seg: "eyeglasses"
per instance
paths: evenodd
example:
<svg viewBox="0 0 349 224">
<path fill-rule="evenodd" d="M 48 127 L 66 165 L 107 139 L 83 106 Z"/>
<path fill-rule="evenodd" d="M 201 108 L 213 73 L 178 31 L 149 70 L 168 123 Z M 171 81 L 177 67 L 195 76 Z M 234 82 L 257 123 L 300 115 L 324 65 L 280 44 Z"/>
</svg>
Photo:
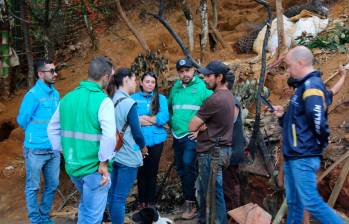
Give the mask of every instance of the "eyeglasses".
<svg viewBox="0 0 349 224">
<path fill-rule="evenodd" d="M 46 70 L 41 70 L 41 72 L 50 72 L 53 76 L 53 74 L 57 73 L 57 70 L 52 68 L 53 69 L 48 70 L 44 71 Z"/>
</svg>

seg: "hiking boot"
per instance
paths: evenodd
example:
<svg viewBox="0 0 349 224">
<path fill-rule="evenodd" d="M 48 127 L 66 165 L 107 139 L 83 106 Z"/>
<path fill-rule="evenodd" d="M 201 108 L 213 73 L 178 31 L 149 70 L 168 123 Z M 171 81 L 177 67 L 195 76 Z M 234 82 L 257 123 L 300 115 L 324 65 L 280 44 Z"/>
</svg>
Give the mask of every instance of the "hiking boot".
<svg viewBox="0 0 349 224">
<path fill-rule="evenodd" d="M 193 219 L 196 215 L 197 210 L 195 201 L 185 201 L 184 208 L 184 210 L 181 216 L 182 219 L 188 220 Z"/>
</svg>

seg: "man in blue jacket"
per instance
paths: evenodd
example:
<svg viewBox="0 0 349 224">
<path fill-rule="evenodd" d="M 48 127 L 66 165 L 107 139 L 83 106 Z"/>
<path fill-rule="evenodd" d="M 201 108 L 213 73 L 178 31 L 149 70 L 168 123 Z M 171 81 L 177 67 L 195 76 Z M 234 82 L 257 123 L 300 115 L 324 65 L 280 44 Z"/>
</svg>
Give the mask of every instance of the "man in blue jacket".
<svg viewBox="0 0 349 224">
<path fill-rule="evenodd" d="M 328 96 L 323 82 L 320 77 L 320 72 L 315 70 L 313 66 L 313 56 L 310 50 L 303 46 L 298 46 L 289 51 L 285 59 L 287 66 L 287 71 L 295 81 L 296 90 L 290 101 L 287 111 L 285 112 L 283 106 L 275 106 L 275 115 L 280 118 L 280 123 L 282 127 L 283 146 L 285 181 L 285 186 L 288 208 L 288 212 L 287 223 L 302 223 L 304 209 L 308 210 L 315 219 L 321 223 L 325 223 L 338 224 L 344 221 L 324 202 L 317 189 L 317 178 L 316 174 L 320 166 L 320 161 L 323 151 L 328 145 L 329 130 L 327 118 L 327 108 Z"/>
<path fill-rule="evenodd" d="M 33 88 L 30 89 L 25 95 L 19 110 L 17 121 L 20 126 L 25 131 L 24 150 L 26 173 L 25 196 L 28 213 L 28 217 L 32 223 L 52 223 L 49 216 L 57 187 L 59 183 L 60 159 L 60 151 L 53 151 L 47 133 L 47 127 L 49 122 L 59 103 L 60 98 L 59 94 L 53 85 L 56 81 L 57 75 L 54 64 L 50 61 L 42 58 L 35 63 L 35 67 L 38 80 Z M 44 181 L 43 191 L 41 195 L 41 203 L 38 204 L 37 196 L 40 188 L 40 180 L 41 172 L 43 173 Z"/>
</svg>

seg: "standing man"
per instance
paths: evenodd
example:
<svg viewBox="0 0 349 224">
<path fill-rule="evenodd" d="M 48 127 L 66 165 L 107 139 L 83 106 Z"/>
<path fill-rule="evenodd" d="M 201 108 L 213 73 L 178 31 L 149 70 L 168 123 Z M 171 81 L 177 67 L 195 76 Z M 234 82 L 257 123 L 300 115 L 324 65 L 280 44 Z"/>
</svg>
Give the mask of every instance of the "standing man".
<svg viewBox="0 0 349 224">
<path fill-rule="evenodd" d="M 298 46 L 289 51 L 285 59 L 287 66 L 287 71 L 294 80 L 296 89 L 294 94 L 291 98 L 289 106 L 285 113 L 283 106 L 275 106 L 275 115 L 280 118 L 280 123 L 282 127 L 284 165 L 285 185 L 288 208 L 288 212 L 287 223 L 302 223 L 304 209 L 308 210 L 313 217 L 318 221 L 322 223 L 340 224 L 344 221 L 324 202 L 317 189 L 317 178 L 316 174 L 319 168 L 323 150 L 327 147 L 328 143 L 329 130 L 327 118 L 327 98 L 326 89 L 323 82 L 320 77 L 320 72 L 313 69 L 313 56 L 310 50 L 303 46 Z"/>
<path fill-rule="evenodd" d="M 212 61 L 204 68 L 198 71 L 205 76 L 204 80 L 209 89 L 214 90 L 214 94 L 206 100 L 196 115 L 191 121 L 189 127 L 189 132 L 197 132 L 199 129 L 204 130 L 199 133 L 197 147 L 199 172 L 198 176 L 199 212 L 199 223 L 214 223 L 227 224 L 226 208 L 224 198 L 223 189 L 222 170 L 228 166 L 230 162 L 232 140 L 234 121 L 234 102 L 232 93 L 228 90 L 226 82 L 233 79 L 227 76 L 233 75 L 227 66 L 220 61 Z"/>
<path fill-rule="evenodd" d="M 110 187 L 110 180 L 108 168 L 108 162 L 113 158 L 116 141 L 115 135 L 116 131 L 114 112 L 114 106 L 110 98 L 105 94 L 103 90 L 109 82 L 109 79 L 113 72 L 113 66 L 109 58 L 98 56 L 91 61 L 88 71 L 88 79 L 85 81 L 81 81 L 79 86 L 67 94 L 62 100 L 58 108 L 53 116 L 48 128 L 48 135 L 52 143 L 53 149 L 60 150 L 62 147 L 65 164 L 65 169 L 77 189 L 80 193 L 80 203 L 78 213 L 78 224 L 97 224 L 101 223 L 107 200 L 108 191 Z"/>
<path fill-rule="evenodd" d="M 57 187 L 59 183 L 60 159 L 60 154 L 59 150 L 53 149 L 47 135 L 47 127 L 49 122 L 59 103 L 60 98 L 59 94 L 53 85 L 56 81 L 57 75 L 54 64 L 50 61 L 42 58 L 35 63 L 35 68 L 38 79 L 34 87 L 29 90 L 22 101 L 17 119 L 19 126 L 24 129 L 25 133 L 24 148 L 24 152 L 26 173 L 25 196 L 28 213 L 28 217 L 31 223 L 52 223 L 49 216 Z M 41 195 L 41 202 L 39 205 L 37 198 L 40 187 L 40 180 L 41 172 L 43 173 L 44 181 L 43 191 Z"/>
<path fill-rule="evenodd" d="M 170 112 L 172 116 L 170 120 L 172 132 L 174 139 L 173 144 L 175 159 L 176 169 L 181 180 L 183 195 L 185 200 L 184 209 L 181 218 L 186 219 L 190 219 L 194 218 L 196 214 L 195 189 L 194 185 L 196 177 L 195 163 L 196 157 L 196 142 L 197 132 L 189 133 L 189 123 L 199 109 L 202 104 L 212 93 L 212 91 L 208 90 L 202 80 L 198 76 L 190 59 L 179 59 L 176 64 L 176 68 L 180 78 L 174 85 L 170 92 L 168 102 Z"/>
</svg>

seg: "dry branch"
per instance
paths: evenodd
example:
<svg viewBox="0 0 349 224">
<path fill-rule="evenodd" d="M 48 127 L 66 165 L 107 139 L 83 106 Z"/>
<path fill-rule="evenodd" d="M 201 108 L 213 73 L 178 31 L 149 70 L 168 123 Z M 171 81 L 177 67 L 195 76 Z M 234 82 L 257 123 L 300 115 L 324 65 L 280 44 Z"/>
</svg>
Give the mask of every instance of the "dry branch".
<svg viewBox="0 0 349 224">
<path fill-rule="evenodd" d="M 158 14 L 150 13 L 147 12 L 146 14 L 152 16 L 160 22 L 169 32 L 176 41 L 177 43 L 181 48 L 185 56 L 190 59 L 193 63 L 195 67 L 199 68 L 201 67 L 192 56 L 191 53 L 177 33 L 172 29 L 167 20 L 163 17 L 163 13 L 164 9 L 163 0 L 159 0 L 160 3 L 159 10 Z"/>
<path fill-rule="evenodd" d="M 128 19 L 126 15 L 123 10 L 119 0 L 115 0 L 116 5 L 117 9 L 118 12 L 125 23 L 132 33 L 136 38 L 146 53 L 150 52 L 150 50 L 148 46 L 143 38 L 140 34 L 133 26 Z"/>
</svg>

